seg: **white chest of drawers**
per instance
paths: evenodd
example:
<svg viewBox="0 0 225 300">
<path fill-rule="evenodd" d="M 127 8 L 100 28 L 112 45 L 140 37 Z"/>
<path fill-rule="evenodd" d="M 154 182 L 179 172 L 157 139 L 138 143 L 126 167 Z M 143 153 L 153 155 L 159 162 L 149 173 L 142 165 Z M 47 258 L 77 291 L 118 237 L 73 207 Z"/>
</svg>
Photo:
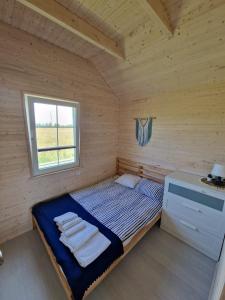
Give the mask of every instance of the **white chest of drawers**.
<svg viewBox="0 0 225 300">
<path fill-rule="evenodd" d="M 225 230 L 225 191 L 205 184 L 201 182 L 201 177 L 196 175 L 179 172 L 175 172 L 166 177 L 163 204 L 163 211 L 162 215 L 161 228 L 172 234 L 210 257 L 215 260 L 219 259 L 220 254 L 224 238 Z"/>
</svg>

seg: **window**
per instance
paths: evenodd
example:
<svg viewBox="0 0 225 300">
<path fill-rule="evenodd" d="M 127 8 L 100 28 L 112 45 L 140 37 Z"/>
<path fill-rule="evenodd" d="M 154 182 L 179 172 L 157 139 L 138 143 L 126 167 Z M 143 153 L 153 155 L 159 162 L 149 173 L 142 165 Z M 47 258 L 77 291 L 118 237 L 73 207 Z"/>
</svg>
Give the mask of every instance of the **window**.
<svg viewBox="0 0 225 300">
<path fill-rule="evenodd" d="M 28 131 L 33 175 L 40 175 L 66 169 L 79 165 L 79 103 L 77 102 L 69 101 L 47 97 L 38 96 L 29 94 L 25 94 L 25 103 Z"/>
</svg>

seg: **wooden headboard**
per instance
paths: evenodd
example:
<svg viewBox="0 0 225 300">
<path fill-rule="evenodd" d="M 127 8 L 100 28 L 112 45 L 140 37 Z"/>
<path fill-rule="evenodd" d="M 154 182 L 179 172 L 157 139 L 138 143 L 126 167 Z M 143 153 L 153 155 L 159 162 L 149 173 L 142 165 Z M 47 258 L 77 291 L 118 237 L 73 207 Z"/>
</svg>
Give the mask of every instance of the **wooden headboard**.
<svg viewBox="0 0 225 300">
<path fill-rule="evenodd" d="M 128 173 L 132 174 L 137 175 L 144 178 L 151 179 L 157 182 L 163 183 L 165 179 L 165 176 L 172 172 L 171 171 L 171 170 L 164 169 L 159 167 L 140 163 L 125 159 L 121 158 L 117 158 L 117 174 L 120 175 L 125 174 L 123 173 Z"/>
</svg>

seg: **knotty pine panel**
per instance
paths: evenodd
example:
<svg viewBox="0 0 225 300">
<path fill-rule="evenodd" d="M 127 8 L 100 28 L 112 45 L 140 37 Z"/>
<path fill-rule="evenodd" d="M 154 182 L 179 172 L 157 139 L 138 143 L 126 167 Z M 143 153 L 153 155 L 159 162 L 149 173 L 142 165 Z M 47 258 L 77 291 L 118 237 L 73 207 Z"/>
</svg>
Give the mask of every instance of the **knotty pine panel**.
<svg viewBox="0 0 225 300">
<path fill-rule="evenodd" d="M 119 149 L 118 156 L 124 158 L 158 166 L 169 169 L 177 169 L 198 174 L 207 175 L 215 162 L 225 164 L 225 84 L 212 89 L 192 90 L 185 92 L 176 92 L 163 94 L 147 98 L 130 101 L 125 101 L 120 103 Z M 152 137 L 149 144 L 143 147 L 138 146 L 135 137 L 135 122 L 132 118 L 139 117 L 147 117 L 148 115 L 157 117 L 153 122 L 153 128 Z"/>
<path fill-rule="evenodd" d="M 88 61 L 12 27 L 0 22 L 0 142 L 0 153 L 1 157 L 0 164 L 0 243 L 32 228 L 30 209 L 32 205 L 40 201 L 90 184 L 114 174 L 116 166 L 116 159 L 118 120 L 118 101 L 97 71 Z M 32 177 L 30 173 L 27 142 L 25 127 L 22 91 L 26 91 L 51 96 L 73 99 L 80 102 L 81 108 L 81 168 L 70 170 L 55 174 L 38 177 Z"/>
</svg>

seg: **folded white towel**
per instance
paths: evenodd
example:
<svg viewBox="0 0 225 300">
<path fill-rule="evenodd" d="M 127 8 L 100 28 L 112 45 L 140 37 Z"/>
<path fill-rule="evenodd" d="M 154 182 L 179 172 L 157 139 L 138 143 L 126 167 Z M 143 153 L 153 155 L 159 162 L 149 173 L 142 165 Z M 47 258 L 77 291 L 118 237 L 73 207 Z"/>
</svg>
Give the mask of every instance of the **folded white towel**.
<svg viewBox="0 0 225 300">
<path fill-rule="evenodd" d="M 82 267 L 86 267 L 87 266 L 91 263 L 98 257 L 108 248 L 111 243 L 111 241 L 105 237 L 102 233 L 98 232 L 93 236 L 78 250 L 73 252 L 74 255 L 78 262 Z"/>
<path fill-rule="evenodd" d="M 98 228 L 95 226 L 85 221 L 84 221 L 86 225 L 85 228 L 73 235 L 69 237 L 65 237 L 65 236 L 61 234 L 60 239 L 61 242 L 70 249 L 71 252 L 77 251 L 78 250 L 93 236 L 98 232 Z"/>
<path fill-rule="evenodd" d="M 86 225 L 84 221 L 83 221 L 79 223 L 74 225 L 68 229 L 64 231 L 63 231 L 62 235 L 65 237 L 69 237 L 77 233 L 82 230 L 86 227 Z"/>
<path fill-rule="evenodd" d="M 82 220 L 81 218 L 77 217 L 72 220 L 62 225 L 60 224 L 59 223 L 58 227 L 61 232 L 63 232 L 67 230 L 75 225 L 80 223 Z"/>
<path fill-rule="evenodd" d="M 77 217 L 77 214 L 76 214 L 72 212 L 68 212 L 66 213 L 61 215 L 54 218 L 54 220 L 58 225 L 62 225 L 72 220 Z"/>
</svg>

